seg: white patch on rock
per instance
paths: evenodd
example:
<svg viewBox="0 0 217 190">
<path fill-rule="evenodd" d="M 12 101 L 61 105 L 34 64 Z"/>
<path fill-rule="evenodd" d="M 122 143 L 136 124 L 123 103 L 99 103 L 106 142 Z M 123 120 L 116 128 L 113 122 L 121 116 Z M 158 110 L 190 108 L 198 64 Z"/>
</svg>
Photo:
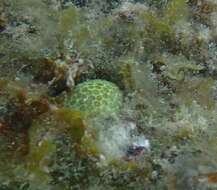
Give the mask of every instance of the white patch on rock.
<svg viewBox="0 0 217 190">
<path fill-rule="evenodd" d="M 143 135 L 138 134 L 136 125 L 134 122 L 119 120 L 114 122 L 106 121 L 108 122 L 103 121 L 102 123 L 98 121 L 101 125 L 102 126 L 97 127 L 98 135 L 96 142 L 96 145 L 98 149 L 101 153 L 100 158 L 102 158 L 101 161 L 105 164 L 112 160 L 118 159 L 122 159 L 125 155 L 126 156 L 128 151 L 130 147 L 135 148 L 139 147 L 143 149 L 149 150 L 150 148 L 150 144 L 148 139 Z"/>
</svg>

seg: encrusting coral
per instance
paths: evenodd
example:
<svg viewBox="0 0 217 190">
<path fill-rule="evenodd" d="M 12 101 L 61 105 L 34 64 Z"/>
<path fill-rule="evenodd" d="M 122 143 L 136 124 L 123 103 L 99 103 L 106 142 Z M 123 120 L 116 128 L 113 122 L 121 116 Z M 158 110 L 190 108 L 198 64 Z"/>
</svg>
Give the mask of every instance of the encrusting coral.
<svg viewBox="0 0 217 190">
<path fill-rule="evenodd" d="M 75 90 L 73 95 L 66 100 L 65 103 L 66 107 L 70 108 L 74 110 L 82 112 L 88 115 L 93 115 L 97 114 L 102 115 L 106 115 L 118 112 L 120 109 L 122 102 L 122 94 L 118 87 L 114 84 L 105 80 L 95 79 L 96 80 L 92 80 L 85 82 L 84 82 L 76 86 Z"/>
</svg>

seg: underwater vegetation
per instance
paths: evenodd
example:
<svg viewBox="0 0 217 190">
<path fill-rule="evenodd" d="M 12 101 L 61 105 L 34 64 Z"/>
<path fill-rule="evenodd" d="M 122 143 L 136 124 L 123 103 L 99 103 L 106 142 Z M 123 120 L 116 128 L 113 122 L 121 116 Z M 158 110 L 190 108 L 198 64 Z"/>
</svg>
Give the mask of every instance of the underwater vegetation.
<svg viewBox="0 0 217 190">
<path fill-rule="evenodd" d="M 129 190 L 217 190 L 217 140 L 217 109 L 216 105 L 217 83 L 217 4 L 216 0 L 68 0 L 0 0 L 0 168 L 0 190 Z"/>
</svg>

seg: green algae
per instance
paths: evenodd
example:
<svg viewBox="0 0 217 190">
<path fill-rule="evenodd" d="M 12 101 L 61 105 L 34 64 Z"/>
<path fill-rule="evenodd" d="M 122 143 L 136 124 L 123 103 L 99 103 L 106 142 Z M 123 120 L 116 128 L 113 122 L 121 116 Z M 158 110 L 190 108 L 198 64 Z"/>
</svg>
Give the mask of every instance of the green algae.
<svg viewBox="0 0 217 190">
<path fill-rule="evenodd" d="M 206 11 L 206 7 L 198 5 L 192 7 L 191 3 L 182 0 L 160 1 L 146 1 L 146 5 L 137 3 L 145 1 L 131 1 L 136 3 L 104 2 L 98 1 L 86 2 L 88 6 L 77 4 L 77 0 L 72 2 L 78 6 L 68 5 L 61 1 L 59 6 L 52 7 L 54 1 L 19 1 L 9 0 L 12 5 L 7 22 L 3 23 L 3 28 L 8 28 L 1 34 L 0 77 L 6 76 L 11 82 L 0 81 L 0 112 L 14 121 L 18 112 L 14 111 L 21 107 L 23 119 L 19 119 L 19 126 L 26 126 L 30 143 L 28 156 L 22 155 L 22 159 L 26 161 L 26 169 L 11 169 L 3 166 L 6 159 L 10 157 L 11 161 L 17 154 L 12 150 L 8 151 L 7 146 L 18 139 L 24 136 L 15 132 L 7 137 L 1 137 L 4 130 L 0 129 L 1 143 L 7 145 L 1 149 L 5 154 L 1 163 L 1 173 L 12 177 L 9 179 L 0 175 L 0 183 L 15 180 L 14 176 L 20 176 L 19 180 L 27 182 L 13 189 L 27 189 L 28 183 L 31 190 L 38 186 L 38 189 L 121 189 L 168 189 L 205 189 L 213 184 L 204 181 L 200 174 L 203 167 L 210 173 L 210 166 L 216 169 L 216 121 L 215 88 L 216 84 L 215 69 L 215 46 L 211 52 L 211 43 L 215 42 L 213 28 L 207 26 L 211 33 L 207 35 L 207 39 L 200 40 L 200 21 L 194 19 L 197 10 Z M 102 79 L 111 81 L 121 87 L 126 100 L 123 104 L 123 114 L 126 120 L 134 121 L 139 129 L 139 133 L 146 135 L 151 144 L 151 151 L 146 153 L 138 160 L 128 162 L 121 159 L 115 159 L 105 167 L 99 160 L 105 150 L 96 143 L 100 131 L 95 130 L 96 125 L 90 126 L 89 121 L 83 121 L 84 115 L 79 111 L 86 109 L 85 105 L 80 107 L 80 99 L 83 95 L 77 97 L 79 110 L 58 108 L 63 106 L 70 97 L 65 95 L 66 87 L 62 88 L 52 99 L 46 90 L 53 80 L 60 77 L 55 73 L 59 72 L 55 64 L 64 64 L 65 68 L 74 64 L 81 59 L 88 70 L 75 76 L 75 83 L 93 79 Z M 94 100 L 90 107 L 95 111 L 96 107 L 102 104 Z M 48 67 L 40 64 L 41 59 L 51 61 Z M 40 101 L 42 97 L 47 101 L 47 106 L 41 108 L 38 104 L 43 105 Z M 33 124 L 29 128 L 28 118 L 34 118 Z M 92 95 L 91 99 L 99 99 L 99 95 Z M 59 109 L 55 111 L 48 111 L 48 107 Z M 27 64 L 22 73 L 17 71 Z M 27 95 L 24 99 L 22 95 L 24 89 Z M 71 87 L 72 93 L 76 93 L 76 88 Z M 26 177 L 19 174 L 29 172 Z M 206 13 L 206 18 L 212 18 Z M 15 127 L 17 122 L 12 122 Z M 51 182 L 58 185 L 52 186 Z M 107 126 L 111 124 L 109 119 Z"/>
<path fill-rule="evenodd" d="M 160 60 L 159 63 L 161 68 L 163 65 L 162 72 L 163 77 L 164 77 L 172 81 L 174 80 L 176 81 L 180 81 L 184 80 L 185 77 L 190 76 L 193 74 L 196 74 L 201 72 L 205 70 L 205 67 L 201 65 L 196 65 L 194 62 L 192 63 L 187 59 L 183 56 L 165 55 Z"/>
<path fill-rule="evenodd" d="M 133 77 L 133 65 L 132 65 L 134 61 L 134 60 L 127 59 L 125 60 L 121 60 L 119 61 L 123 63 L 121 63 L 121 67 L 119 72 L 122 77 L 120 78 L 122 78 L 122 82 L 124 85 L 125 91 L 130 92 L 134 90 L 135 90 L 135 81 Z"/>
<path fill-rule="evenodd" d="M 29 170 L 30 175 L 35 175 L 37 180 L 41 181 L 42 184 L 42 182 L 45 184 L 49 182 L 50 180 L 50 178 L 46 171 L 46 166 L 47 168 L 50 164 L 50 161 L 52 156 L 56 149 L 56 146 L 49 140 L 45 140 L 36 148 L 38 149 L 33 149 L 33 147 L 31 147 L 31 151 L 29 156 L 27 158 L 27 164 L 26 168 L 28 172 Z"/>
<path fill-rule="evenodd" d="M 71 38 L 73 47 L 72 47 L 74 50 L 81 51 L 84 49 L 83 46 L 87 47 L 86 46 L 87 43 L 91 37 L 89 33 L 88 24 L 89 23 L 85 23 L 85 18 L 83 14 L 81 14 L 81 10 L 75 7 L 71 7 L 64 10 L 60 13 L 59 20 L 58 30 L 59 36 L 60 48 L 64 48 L 63 51 L 67 51 L 67 46 L 66 48 L 65 44 L 67 41 L 67 39 Z"/>
<path fill-rule="evenodd" d="M 57 159 L 57 153 L 59 149 L 59 145 L 58 145 L 62 138 L 70 138 L 71 144 L 80 142 L 83 136 L 84 132 L 84 125 L 81 118 L 80 114 L 71 110 L 67 110 L 63 109 L 64 110 L 59 110 L 46 113 L 42 115 L 36 120 L 35 120 L 30 128 L 29 133 L 30 139 L 29 146 L 30 150 L 28 154 L 25 159 L 25 167 L 31 177 L 32 174 L 34 177 L 33 179 L 29 179 L 33 184 L 35 180 L 43 182 L 44 185 L 49 183 L 52 179 L 50 175 Z"/>
<path fill-rule="evenodd" d="M 57 110 L 57 117 L 59 117 L 59 119 L 64 121 L 71 127 L 68 127 L 69 134 L 70 134 L 74 142 L 75 142 L 79 143 L 84 135 L 85 129 L 86 128 L 82 119 L 83 117 L 80 112 L 77 112 L 70 109 L 59 109 L 61 110 Z"/>
<path fill-rule="evenodd" d="M 168 23 L 173 24 L 177 23 L 179 20 L 183 20 L 187 19 L 187 18 L 189 14 L 188 6 L 187 1 L 183 0 L 173 0 L 169 2 L 166 7 L 163 14 L 165 19 Z"/>
<path fill-rule="evenodd" d="M 176 92 L 177 99 L 181 100 L 184 104 L 189 105 L 190 105 L 195 101 L 200 105 L 206 109 L 211 109 L 211 110 L 215 108 L 215 101 L 212 95 L 213 93 L 213 89 L 214 81 L 210 78 L 194 78 L 193 76 L 193 78 L 183 81 L 182 84 L 177 85 L 177 94 Z"/>
<path fill-rule="evenodd" d="M 80 19 L 78 18 L 80 18 L 79 9 L 75 8 L 77 7 L 72 7 L 67 9 L 66 9 L 61 12 L 59 23 L 59 29 L 62 36 L 67 35 L 69 31 L 73 29 L 73 26 L 77 25 Z"/>
</svg>

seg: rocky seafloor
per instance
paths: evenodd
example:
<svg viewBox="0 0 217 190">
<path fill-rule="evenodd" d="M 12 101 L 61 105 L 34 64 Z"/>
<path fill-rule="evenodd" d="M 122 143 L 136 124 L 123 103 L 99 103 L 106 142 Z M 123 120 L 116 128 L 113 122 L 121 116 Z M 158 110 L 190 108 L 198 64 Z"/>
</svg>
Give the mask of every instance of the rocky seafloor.
<svg viewBox="0 0 217 190">
<path fill-rule="evenodd" d="M 217 0 L 211 0 L 18 0 L 0 0 L 0 190 L 163 190 L 217 190 L 217 23 Z"/>
</svg>

